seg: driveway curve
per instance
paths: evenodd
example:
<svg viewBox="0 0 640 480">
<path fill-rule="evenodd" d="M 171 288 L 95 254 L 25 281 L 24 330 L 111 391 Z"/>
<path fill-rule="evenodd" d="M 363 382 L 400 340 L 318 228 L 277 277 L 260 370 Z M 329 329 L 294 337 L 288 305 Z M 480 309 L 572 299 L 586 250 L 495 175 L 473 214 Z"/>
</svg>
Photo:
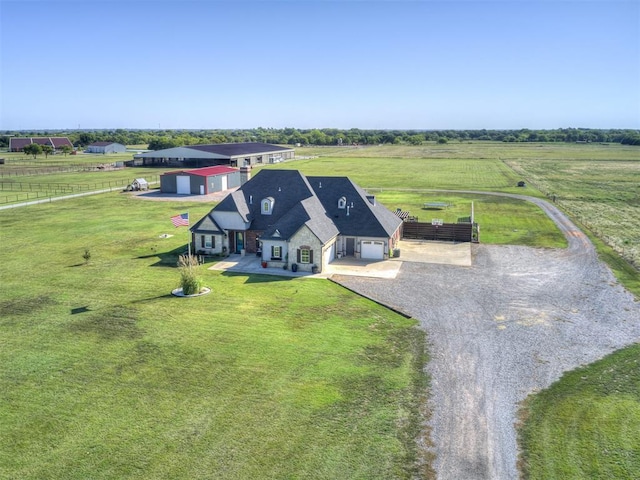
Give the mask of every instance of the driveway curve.
<svg viewBox="0 0 640 480">
<path fill-rule="evenodd" d="M 519 195 L 499 194 L 535 202 L 554 220 L 569 242 L 568 249 L 544 249 L 516 246 L 473 245 L 473 266 L 466 267 L 404 262 L 396 279 L 333 276 L 336 281 L 357 292 L 399 309 L 414 317 L 427 332 L 431 358 L 426 369 L 431 378 L 429 407 L 432 415 L 425 428 L 426 443 L 435 455 L 434 467 L 439 479 L 518 479 L 516 425 L 518 405 L 531 393 L 547 387 L 567 371 L 592 362 L 620 348 L 640 340 L 640 305 L 615 279 L 608 267 L 599 260 L 589 239 L 555 206 L 541 199 Z M 488 192 L 463 192 L 486 195 Z"/>
</svg>

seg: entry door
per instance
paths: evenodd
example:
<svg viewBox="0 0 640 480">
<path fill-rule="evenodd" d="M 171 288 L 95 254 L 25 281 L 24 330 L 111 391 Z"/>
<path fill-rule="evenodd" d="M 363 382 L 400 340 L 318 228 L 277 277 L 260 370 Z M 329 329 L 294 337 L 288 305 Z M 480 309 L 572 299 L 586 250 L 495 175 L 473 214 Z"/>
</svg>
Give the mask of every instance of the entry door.
<svg viewBox="0 0 640 480">
<path fill-rule="evenodd" d="M 353 238 L 347 238 L 346 241 L 346 255 L 349 256 L 354 256 L 355 252 L 355 239 Z"/>
<path fill-rule="evenodd" d="M 236 232 L 235 235 L 235 239 L 236 249 L 235 253 L 241 253 L 241 250 L 244 249 L 244 233 L 242 232 Z"/>
<path fill-rule="evenodd" d="M 221 191 L 227 190 L 228 188 L 227 176 L 225 175 L 221 177 Z"/>
</svg>

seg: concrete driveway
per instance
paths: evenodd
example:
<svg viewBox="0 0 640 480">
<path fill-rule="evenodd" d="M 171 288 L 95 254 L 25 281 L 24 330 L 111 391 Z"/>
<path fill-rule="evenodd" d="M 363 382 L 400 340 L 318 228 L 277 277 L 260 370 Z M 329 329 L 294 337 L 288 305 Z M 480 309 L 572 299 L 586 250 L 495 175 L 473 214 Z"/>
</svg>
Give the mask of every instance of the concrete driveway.
<svg viewBox="0 0 640 480">
<path fill-rule="evenodd" d="M 377 278 L 384 279 L 395 279 L 400 271 L 403 262 L 464 266 L 472 266 L 471 243 L 433 242 L 412 240 L 408 241 L 399 241 L 400 256 L 387 260 L 371 260 L 346 257 L 332 261 L 322 273 L 314 274 L 299 271 L 294 272 L 280 268 L 270 267 L 265 268 L 261 266 L 260 258 L 253 255 L 231 255 L 208 268 L 212 270 L 222 270 L 240 273 L 276 275 L 286 277 L 328 278 L 335 275 Z"/>
</svg>

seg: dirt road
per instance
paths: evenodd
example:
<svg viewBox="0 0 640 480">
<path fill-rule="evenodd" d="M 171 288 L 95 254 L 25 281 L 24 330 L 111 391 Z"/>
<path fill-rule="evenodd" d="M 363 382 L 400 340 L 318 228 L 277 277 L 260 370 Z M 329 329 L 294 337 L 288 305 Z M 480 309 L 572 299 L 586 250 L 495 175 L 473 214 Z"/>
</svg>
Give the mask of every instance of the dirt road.
<svg viewBox="0 0 640 480">
<path fill-rule="evenodd" d="M 615 350 L 640 340 L 640 304 L 616 282 L 608 267 L 599 261 L 590 242 L 573 223 L 552 205 L 540 199 L 521 197 L 537 203 L 554 219 L 569 241 L 568 249 L 536 249 L 527 247 L 474 245 L 474 259 L 471 267 L 404 262 L 396 279 L 390 280 L 361 277 L 334 277 L 337 281 L 354 290 L 400 309 L 418 319 L 428 335 L 431 360 L 426 368 L 431 377 L 430 406 L 432 414 L 428 427 L 436 458 L 434 466 L 439 479 L 518 479 L 516 431 L 515 427 L 518 405 L 529 394 L 550 385 L 566 371 L 594 361 Z"/>
</svg>

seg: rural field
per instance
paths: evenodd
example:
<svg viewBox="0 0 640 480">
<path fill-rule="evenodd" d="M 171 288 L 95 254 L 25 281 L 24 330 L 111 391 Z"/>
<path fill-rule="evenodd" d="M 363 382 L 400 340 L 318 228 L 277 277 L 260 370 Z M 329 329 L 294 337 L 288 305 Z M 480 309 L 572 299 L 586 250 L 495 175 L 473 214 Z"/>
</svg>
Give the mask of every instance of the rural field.
<svg viewBox="0 0 640 480">
<path fill-rule="evenodd" d="M 212 294 L 181 300 L 168 294 L 178 283 L 177 256 L 184 248 L 188 232 L 172 227 L 168 217 L 188 210 L 194 222 L 213 206 L 193 201 L 149 202 L 118 192 L 0 211 L 1 230 L 0 345 L 0 478 L 51 479 L 66 478 L 431 478 L 430 462 L 415 441 L 428 414 L 424 408 L 427 390 L 425 336 L 415 322 L 324 280 L 289 280 L 263 275 L 231 275 L 204 269 L 202 275 Z M 637 147 L 583 144 L 508 144 L 473 142 L 415 147 L 301 148 L 296 155 L 314 157 L 262 168 L 296 168 L 308 175 L 347 175 L 391 209 L 405 209 L 423 221 L 469 217 L 473 205 L 482 243 L 563 249 L 567 241 L 541 210 L 527 201 L 468 192 L 502 192 L 550 199 L 588 229 L 601 253 L 630 291 L 640 298 L 639 271 L 627 262 L 637 262 L 640 165 Z M 528 401 L 522 444 L 529 478 L 552 478 L 544 472 L 568 471 L 571 479 L 587 459 L 597 468 L 599 452 L 608 445 L 589 414 L 572 406 L 591 401 L 606 424 L 608 412 L 640 425 L 640 398 L 637 348 L 630 347 L 580 370 L 581 384 L 572 373 Z M 80 171 L 0 177 L 2 183 L 94 185 L 162 173 L 152 169 L 127 169 L 116 171 Z M 559 448 L 544 448 L 551 434 L 559 445 L 585 444 L 571 456 Z M 639 442 L 633 433 L 617 433 L 614 441 Z M 426 202 L 444 202 L 452 205 L 440 211 L 423 207 Z M 564 419 L 577 428 L 550 429 Z M 554 409 L 560 395 L 567 400 L 564 410 Z M 640 475 L 640 458 L 630 462 Z M 612 368 L 623 357 L 628 367 Z M 522 179 L 528 187 L 515 186 Z"/>
<path fill-rule="evenodd" d="M 28 479 L 143 478 L 409 478 L 416 473 L 419 453 L 414 440 L 421 424 L 419 407 L 427 385 L 424 373 L 424 336 L 414 322 L 323 280 L 290 281 L 270 276 L 227 275 L 204 270 L 203 279 L 214 292 L 201 298 L 181 299 L 169 294 L 178 285 L 177 252 L 183 250 L 187 230 L 172 227 L 169 216 L 187 209 L 194 219 L 208 212 L 208 205 L 144 201 L 119 192 L 0 212 L 2 231 L 0 318 L 3 334 L 0 340 L 0 477 Z M 83 257 L 86 248 L 91 253 L 88 263 Z"/>
<path fill-rule="evenodd" d="M 521 143 L 469 142 L 453 142 L 445 145 L 432 143 L 421 146 L 335 147 L 312 147 L 299 149 L 297 156 L 316 157 L 300 161 L 305 165 L 299 168 L 309 174 L 319 174 L 323 171 L 334 171 L 330 161 L 334 160 L 341 165 L 340 175 L 346 169 L 363 162 L 369 166 L 351 175 L 364 188 L 388 187 L 390 183 L 409 189 L 438 189 L 496 191 L 542 197 L 554 202 L 577 222 L 594 241 L 603 260 L 607 262 L 619 280 L 640 299 L 640 150 L 635 146 L 610 144 Z M 486 243 L 528 244 L 520 238 L 524 229 L 515 224 L 510 236 L 507 228 L 502 228 L 498 239 L 492 235 L 497 231 L 487 226 L 499 218 L 508 219 L 494 214 L 488 223 L 481 207 L 475 213 L 482 228 L 482 241 Z M 526 181 L 527 187 L 523 189 L 515 186 L 520 179 Z M 492 201 L 483 197 L 475 196 L 475 202 Z M 416 203 L 412 208 L 420 208 L 421 203 Z M 348 159 L 353 162 L 343 162 L 338 159 Z"/>
</svg>

